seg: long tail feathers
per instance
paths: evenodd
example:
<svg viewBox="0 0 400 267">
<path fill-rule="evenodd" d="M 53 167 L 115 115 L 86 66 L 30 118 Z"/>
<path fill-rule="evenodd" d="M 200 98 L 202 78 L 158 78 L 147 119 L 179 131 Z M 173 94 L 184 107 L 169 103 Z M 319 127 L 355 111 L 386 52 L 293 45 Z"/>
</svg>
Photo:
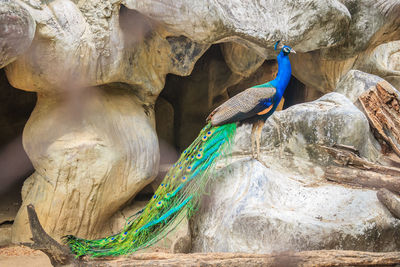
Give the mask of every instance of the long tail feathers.
<svg viewBox="0 0 400 267">
<path fill-rule="evenodd" d="M 168 172 L 163 181 L 149 202 L 144 209 L 129 218 L 123 230 L 119 233 L 105 238 L 93 240 L 88 240 L 69 235 L 64 237 L 64 241 L 68 244 L 72 252 L 78 256 L 89 255 L 96 257 L 121 255 L 128 254 L 152 245 L 165 236 L 171 226 L 179 216 L 184 212 L 188 217 L 192 216 L 198 207 L 201 197 L 204 193 L 207 182 L 210 180 L 215 160 L 223 154 L 229 149 L 236 130 L 236 123 L 214 127 L 210 124 L 206 125 L 201 131 L 199 135 L 194 141 L 181 155 L 179 159 Z"/>
</svg>

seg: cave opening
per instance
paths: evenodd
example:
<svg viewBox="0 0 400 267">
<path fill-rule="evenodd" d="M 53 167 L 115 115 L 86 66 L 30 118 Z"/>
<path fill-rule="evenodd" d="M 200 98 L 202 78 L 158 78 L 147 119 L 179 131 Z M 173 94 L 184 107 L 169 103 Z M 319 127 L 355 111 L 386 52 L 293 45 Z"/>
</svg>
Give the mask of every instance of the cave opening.
<svg viewBox="0 0 400 267">
<path fill-rule="evenodd" d="M 22 201 L 21 196 L 21 190 L 24 180 L 32 174 L 34 170 L 31 162 L 23 149 L 22 140 L 22 133 L 25 125 L 36 103 L 36 93 L 23 91 L 15 88 L 11 86 L 7 79 L 6 74 L 4 69 L 0 69 L 0 101 L 2 104 L 0 107 L 0 181 L 0 228 L 5 227 L 10 227 L 20 206 Z"/>
</svg>

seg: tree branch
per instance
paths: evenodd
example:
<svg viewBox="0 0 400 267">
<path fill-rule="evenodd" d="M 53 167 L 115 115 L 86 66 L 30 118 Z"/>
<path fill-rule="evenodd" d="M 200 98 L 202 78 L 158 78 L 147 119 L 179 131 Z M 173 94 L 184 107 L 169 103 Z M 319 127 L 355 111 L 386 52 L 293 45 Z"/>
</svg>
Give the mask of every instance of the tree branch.
<svg viewBox="0 0 400 267">
<path fill-rule="evenodd" d="M 32 244 L 22 244 L 32 248 L 37 249 L 42 251 L 49 257 L 51 262 L 53 266 L 63 266 L 76 263 L 74 256 L 72 255 L 67 247 L 60 244 L 52 238 L 46 233 L 41 225 L 36 213 L 34 206 L 30 203 L 27 207 L 29 221 L 34 243 Z"/>
</svg>

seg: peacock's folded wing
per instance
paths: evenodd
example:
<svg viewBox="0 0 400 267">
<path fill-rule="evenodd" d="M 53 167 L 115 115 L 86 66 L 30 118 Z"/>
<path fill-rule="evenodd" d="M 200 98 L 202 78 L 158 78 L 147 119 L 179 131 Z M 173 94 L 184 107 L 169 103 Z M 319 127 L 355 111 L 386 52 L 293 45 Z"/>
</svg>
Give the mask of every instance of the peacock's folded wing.
<svg viewBox="0 0 400 267">
<path fill-rule="evenodd" d="M 220 125 L 224 124 L 243 120 L 255 116 L 259 113 L 263 111 L 273 104 L 272 99 L 276 92 L 276 88 L 267 84 L 263 86 L 249 88 L 242 92 L 236 95 L 225 102 L 218 107 L 209 115 L 208 120 L 210 120 L 212 125 Z"/>
</svg>

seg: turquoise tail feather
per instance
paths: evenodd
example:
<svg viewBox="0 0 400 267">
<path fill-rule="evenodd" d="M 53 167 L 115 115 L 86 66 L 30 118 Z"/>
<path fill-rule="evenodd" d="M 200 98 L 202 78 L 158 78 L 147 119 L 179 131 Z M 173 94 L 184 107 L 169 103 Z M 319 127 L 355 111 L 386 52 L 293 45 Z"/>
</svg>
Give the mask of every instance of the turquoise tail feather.
<svg viewBox="0 0 400 267">
<path fill-rule="evenodd" d="M 202 195 L 204 194 L 206 185 L 212 177 L 212 173 L 216 161 L 220 156 L 224 155 L 231 146 L 236 130 L 236 123 L 227 124 L 214 127 L 209 122 L 201 131 L 199 135 L 193 142 L 181 155 L 179 159 L 168 172 L 161 184 L 145 208 L 129 218 L 125 226 L 121 232 L 108 237 L 94 240 L 88 240 L 69 235 L 64 237 L 64 241 L 77 256 L 90 255 L 94 257 L 113 256 L 128 254 L 152 245 L 165 236 L 169 231 L 174 222 L 184 213 L 190 218 L 198 208 Z"/>
</svg>

